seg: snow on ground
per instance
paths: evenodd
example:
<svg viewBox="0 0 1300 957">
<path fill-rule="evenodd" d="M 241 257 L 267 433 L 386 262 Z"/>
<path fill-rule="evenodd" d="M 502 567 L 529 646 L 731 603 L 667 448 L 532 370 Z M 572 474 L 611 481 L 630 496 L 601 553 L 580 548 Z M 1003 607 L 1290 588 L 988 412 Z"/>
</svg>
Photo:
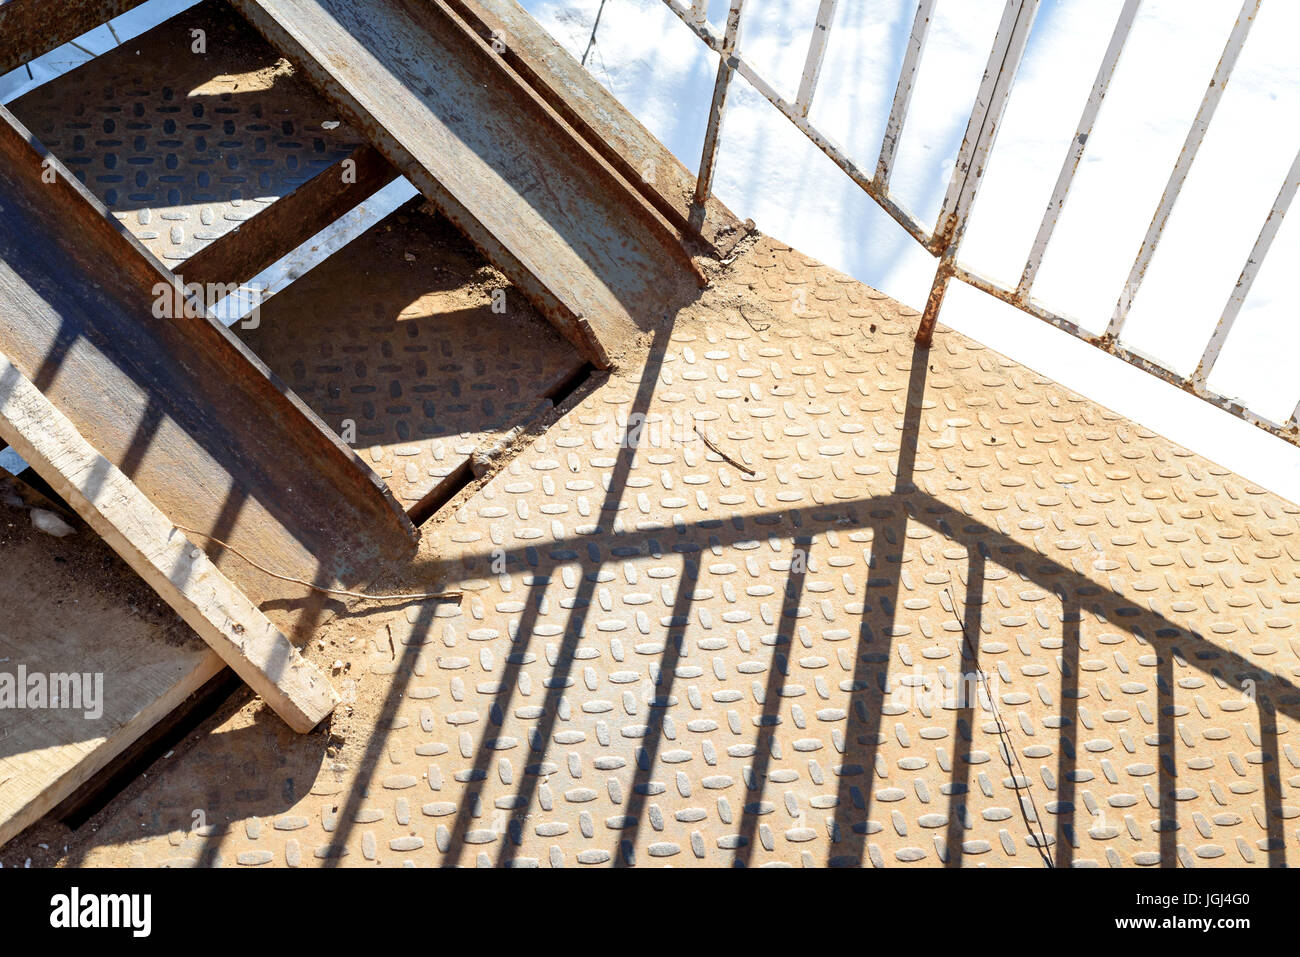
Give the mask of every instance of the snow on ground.
<svg viewBox="0 0 1300 957">
<path fill-rule="evenodd" d="M 1035 297 L 1094 330 L 1105 327 L 1238 10 L 1238 0 L 1145 0 L 1035 287 Z M 1300 28 L 1300 4 L 1266 0 L 1129 317 L 1124 340 L 1186 373 L 1198 360 L 1300 142 L 1300 63 L 1292 53 Z M 928 293 L 935 261 L 760 95 L 737 77 L 724 124 L 715 188 L 722 201 L 765 231 L 919 309 Z M 963 247 L 962 261 L 1006 283 L 1017 279 L 1123 0 L 1044 0 Z M 953 282 L 942 314 L 943 322 L 1292 499 L 1300 502 L 1300 451 L 961 283 Z M 698 164 L 718 59 L 658 0 L 606 0 L 587 67 L 693 170 Z M 1001 0 L 939 0 L 893 174 L 892 192 L 926 223 L 936 218 L 1003 5 Z M 873 169 L 915 8 L 914 0 L 841 0 L 810 119 L 867 169 Z M 1283 225 L 1211 379 L 1211 386 L 1283 421 L 1300 397 L 1294 357 L 1300 354 L 1300 308 L 1290 269 L 1300 258 L 1300 210 Z M 744 56 L 786 97 L 796 92 L 819 0 L 748 0 L 741 41 Z M 0 81 L 0 101 L 7 101 L 190 5 L 194 0 L 153 0 Z M 412 192 L 399 180 L 333 237 L 318 237 L 258 280 L 275 291 Z M 586 51 L 601 0 L 520 0 L 575 57 Z M 709 20 L 721 27 L 728 0 L 709 0 Z"/>
</svg>

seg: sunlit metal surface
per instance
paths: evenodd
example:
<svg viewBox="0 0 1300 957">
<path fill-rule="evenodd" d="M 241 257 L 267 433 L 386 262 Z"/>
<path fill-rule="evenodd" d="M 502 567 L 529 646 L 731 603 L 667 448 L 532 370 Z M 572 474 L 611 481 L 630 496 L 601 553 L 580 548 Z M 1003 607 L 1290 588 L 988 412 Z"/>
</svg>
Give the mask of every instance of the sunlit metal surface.
<svg viewBox="0 0 1300 957">
<path fill-rule="evenodd" d="M 745 60 L 738 44 L 743 0 L 734 0 L 724 35 L 698 15 L 700 4 L 663 0 L 722 59 L 696 191 L 697 203 L 710 196 L 727 86 L 733 73 L 739 74 L 779 110 L 938 261 L 916 341 L 929 346 L 950 279 L 965 282 L 1293 444 L 1300 444 L 1299 404 L 1287 422 L 1277 422 L 1209 388 L 1206 382 L 1289 206 L 1294 200 L 1300 175 L 1300 155 L 1292 165 L 1195 371 L 1186 376 L 1120 341 L 1125 321 L 1263 1 L 1244 0 L 1103 335 L 1092 334 L 1077 320 L 1033 298 L 1032 289 L 1142 0 L 1125 0 L 1018 283 L 1012 288 L 976 272 L 959 259 L 961 243 L 1037 13 L 1039 0 L 1007 0 L 972 109 L 961 148 L 935 224 L 928 227 L 890 193 L 890 179 L 934 10 L 934 0 L 919 0 L 874 174 L 868 174 L 844 149 L 807 119 L 834 19 L 836 3 L 825 0 L 820 4 L 796 100 L 789 103 Z"/>
</svg>

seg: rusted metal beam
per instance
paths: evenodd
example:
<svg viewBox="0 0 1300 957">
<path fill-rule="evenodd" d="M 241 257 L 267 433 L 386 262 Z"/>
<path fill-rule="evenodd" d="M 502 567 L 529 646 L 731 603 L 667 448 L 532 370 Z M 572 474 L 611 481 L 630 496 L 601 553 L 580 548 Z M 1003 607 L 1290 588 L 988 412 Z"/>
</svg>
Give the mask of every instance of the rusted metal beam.
<svg viewBox="0 0 1300 957">
<path fill-rule="evenodd" d="M 0 74 L 6 73 L 78 37 L 141 4 L 143 0 L 0 0 Z"/>
<path fill-rule="evenodd" d="M 341 164 L 329 168 L 286 196 L 278 200 L 233 231 L 205 247 L 181 266 L 179 271 L 186 284 L 243 283 L 274 263 L 398 177 L 398 172 L 374 147 L 363 145 Z"/>
<path fill-rule="evenodd" d="M 556 114 L 510 67 L 441 0 L 418 5 L 397 0 L 233 0 L 254 26 L 302 69 L 372 143 L 385 155 L 521 289 L 539 311 L 601 368 L 611 365 L 605 342 L 615 348 L 655 326 L 695 296 L 703 278 L 681 246 L 675 230 Z"/>
<path fill-rule="evenodd" d="M 256 603 L 277 599 L 302 601 L 313 589 L 276 580 L 244 561 L 244 556 L 278 573 L 327 587 L 332 582 L 359 585 L 369 581 L 389 562 L 408 558 L 418 533 L 374 473 L 222 327 L 188 302 L 181 287 L 9 113 L 0 107 L 0 348 L 109 463 L 126 475 L 174 524 L 229 542 L 230 550 L 212 547 L 214 562 Z"/>
<path fill-rule="evenodd" d="M 448 0 L 450 6 L 510 67 L 632 187 L 636 189 L 679 231 L 705 243 L 716 257 L 725 257 L 753 226 L 746 226 L 714 196 L 708 197 L 701 222 L 692 221 L 695 175 L 514 0 Z"/>
</svg>

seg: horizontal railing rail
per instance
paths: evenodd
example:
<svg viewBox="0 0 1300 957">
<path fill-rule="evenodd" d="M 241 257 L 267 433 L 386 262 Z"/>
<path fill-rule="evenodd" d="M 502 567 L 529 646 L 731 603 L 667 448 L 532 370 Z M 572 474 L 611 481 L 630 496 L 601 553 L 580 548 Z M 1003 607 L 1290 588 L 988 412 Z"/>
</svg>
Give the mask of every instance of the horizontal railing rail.
<svg viewBox="0 0 1300 957">
<path fill-rule="evenodd" d="M 720 58 L 694 197 L 699 211 L 711 193 L 729 86 L 738 74 L 775 107 L 937 260 L 936 271 L 915 339 L 928 349 L 950 280 L 958 279 L 1295 445 L 1300 445 L 1300 401 L 1286 422 L 1275 421 L 1210 388 L 1207 381 L 1300 184 L 1300 152 L 1290 168 L 1194 371 L 1186 376 L 1121 341 L 1131 305 L 1143 281 L 1263 0 L 1244 0 L 1104 332 L 1099 335 L 1033 297 L 1033 287 L 1142 1 L 1124 1 L 1019 279 L 1013 287 L 980 274 L 959 259 L 961 245 L 1038 10 L 1040 0 L 1007 0 L 936 222 L 929 228 L 890 191 L 890 184 L 936 1 L 919 0 L 873 173 L 809 120 L 839 0 L 820 1 L 795 100 L 787 100 L 741 55 L 739 40 L 746 0 L 731 0 L 722 31 L 707 20 L 707 0 L 662 0 Z"/>
</svg>

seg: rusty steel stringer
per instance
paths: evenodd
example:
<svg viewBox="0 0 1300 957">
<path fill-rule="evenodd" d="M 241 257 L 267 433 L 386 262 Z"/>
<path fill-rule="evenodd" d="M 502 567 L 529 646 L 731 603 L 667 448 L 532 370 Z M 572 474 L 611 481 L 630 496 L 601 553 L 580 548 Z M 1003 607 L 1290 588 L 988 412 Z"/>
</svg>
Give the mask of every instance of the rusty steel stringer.
<svg viewBox="0 0 1300 957">
<path fill-rule="evenodd" d="M 681 242 L 679 230 L 574 130 L 493 48 L 443 0 L 417 6 L 390 0 L 233 0 L 234 4 L 267 39 L 299 67 L 362 133 L 527 296 L 534 306 L 598 368 L 609 368 L 612 350 L 655 327 L 693 299 L 705 280 Z"/>
<path fill-rule="evenodd" d="M 0 342 L 17 368 L 101 455 L 177 527 L 195 530 L 222 572 L 256 604 L 285 597 L 285 582 L 299 582 L 298 605 L 273 612 L 277 628 L 302 637 L 318 619 L 301 608 L 336 584 L 362 588 L 388 563 L 409 556 L 418 534 L 385 485 L 230 333 L 190 304 L 181 285 L 8 110 L 0 110 L 0 216 L 6 227 L 0 243 Z M 366 30 L 389 28 L 453 54 L 455 65 L 414 56 L 392 102 L 418 89 L 435 124 L 450 127 L 491 77 L 496 92 L 467 113 L 504 124 L 471 144 L 481 155 L 454 154 L 445 163 L 421 133 L 365 97 L 336 64 L 322 63 L 310 39 L 338 40 L 322 27 L 298 37 L 287 26 L 290 11 L 307 19 L 321 4 L 235 3 L 284 52 L 289 52 L 379 147 L 520 286 L 529 299 L 599 368 L 612 365 L 605 344 L 654 328 L 706 282 L 662 206 L 581 136 L 450 7 L 437 2 L 422 13 L 390 3 L 349 4 L 350 28 L 369 56 L 405 48 L 380 42 Z M 77 4 L 61 33 L 77 35 L 132 4 Z M 6 7 L 8 19 L 30 24 L 33 5 L 20 1 Z M 0 52 L 30 58 L 23 34 Z M 256 569 L 277 568 L 275 580 Z"/>
<path fill-rule="evenodd" d="M 0 109 L 0 348 L 108 462 L 122 471 L 167 518 L 227 540 L 269 566 L 320 585 L 369 583 L 385 564 L 411 555 L 419 534 L 378 477 L 219 323 L 194 310 L 175 277 L 156 261 L 6 109 Z M 255 603 L 308 597 L 254 573 L 218 549 L 212 559 Z M 298 607 L 277 612 L 276 625 L 290 634 L 311 629 L 311 618 Z"/>
</svg>

